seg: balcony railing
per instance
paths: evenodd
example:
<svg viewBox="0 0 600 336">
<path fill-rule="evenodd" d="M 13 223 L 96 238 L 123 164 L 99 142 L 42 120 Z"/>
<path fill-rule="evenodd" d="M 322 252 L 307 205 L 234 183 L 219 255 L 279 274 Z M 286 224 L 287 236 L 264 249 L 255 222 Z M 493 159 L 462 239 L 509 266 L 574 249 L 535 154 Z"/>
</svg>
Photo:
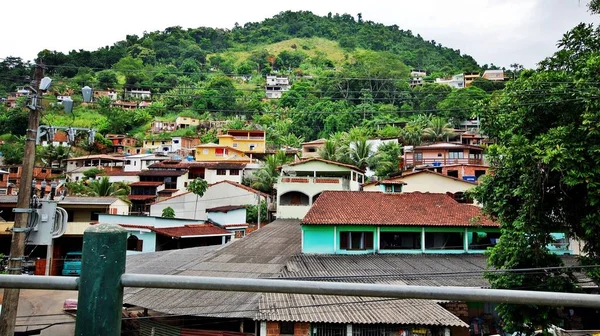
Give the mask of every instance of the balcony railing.
<svg viewBox="0 0 600 336">
<path fill-rule="evenodd" d="M 474 164 L 479 165 L 483 164 L 483 159 L 479 158 L 432 158 L 416 159 L 415 158 L 407 160 L 406 164 L 421 165 L 428 165 L 437 166 L 457 164 Z"/>
</svg>

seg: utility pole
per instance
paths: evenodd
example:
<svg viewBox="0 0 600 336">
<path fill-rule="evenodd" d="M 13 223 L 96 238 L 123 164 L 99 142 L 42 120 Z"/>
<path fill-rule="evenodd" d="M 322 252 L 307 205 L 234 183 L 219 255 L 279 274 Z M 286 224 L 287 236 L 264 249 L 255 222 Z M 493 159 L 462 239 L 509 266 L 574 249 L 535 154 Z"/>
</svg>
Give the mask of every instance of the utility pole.
<svg viewBox="0 0 600 336">
<path fill-rule="evenodd" d="M 44 76 L 44 67 L 39 60 L 34 73 L 34 94 L 32 97 L 32 107 L 29 113 L 28 126 L 26 131 L 24 155 L 21 178 L 18 194 L 10 253 L 8 261 L 8 274 L 21 274 L 22 264 L 24 257 L 25 248 L 31 196 L 36 144 L 36 135 L 39 124 L 41 105 L 42 91 L 39 84 Z M 20 289 L 5 289 L 3 297 L 2 309 L 0 317 L 0 336 L 13 336 L 15 327 Z"/>
</svg>

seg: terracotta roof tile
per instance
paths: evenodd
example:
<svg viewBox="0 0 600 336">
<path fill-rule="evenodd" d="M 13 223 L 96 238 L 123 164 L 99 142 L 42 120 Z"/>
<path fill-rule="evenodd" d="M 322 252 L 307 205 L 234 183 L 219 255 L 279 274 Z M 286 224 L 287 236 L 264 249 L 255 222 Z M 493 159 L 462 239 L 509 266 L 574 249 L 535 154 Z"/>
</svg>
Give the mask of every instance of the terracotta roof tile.
<svg viewBox="0 0 600 336">
<path fill-rule="evenodd" d="M 156 228 L 150 229 L 158 234 L 170 237 L 174 237 L 179 238 L 190 236 L 199 236 L 222 235 L 231 235 L 231 232 L 219 227 L 212 224 L 200 224 L 196 225 L 186 225 L 182 227 Z"/>
<path fill-rule="evenodd" d="M 129 185 L 129 186 L 134 187 L 156 187 L 160 186 L 164 184 L 164 182 L 152 181 L 142 181 L 140 182 L 134 182 L 130 184 Z"/>
<path fill-rule="evenodd" d="M 467 226 L 476 225 L 496 227 L 500 225 L 494 222 L 484 215 L 478 207 L 471 205 L 459 203 L 446 194 L 424 193 L 417 192 L 393 194 L 366 192 L 336 191 L 324 191 L 316 201 L 303 220 L 303 224 L 346 225 L 405 225 L 428 226 Z"/>
<path fill-rule="evenodd" d="M 364 173 L 364 170 L 362 170 L 354 165 L 346 164 L 334 161 L 327 160 L 320 158 L 315 158 L 310 158 L 302 160 L 287 164 L 289 166 L 294 166 L 302 164 L 313 161 L 316 161 L 335 165 L 352 169 Z M 281 168 L 281 165 L 280 167 L 277 168 Z"/>
<path fill-rule="evenodd" d="M 187 170 L 144 170 L 139 173 L 139 176 L 157 176 L 162 177 L 177 176 L 181 176 L 187 173 Z"/>
<path fill-rule="evenodd" d="M 157 197 L 154 195 L 129 195 L 128 198 L 130 200 L 149 200 L 154 199 Z"/>
<path fill-rule="evenodd" d="M 101 174 L 107 176 L 136 176 L 141 172 L 137 171 L 126 171 L 128 172 L 122 171 L 105 171 Z"/>
</svg>

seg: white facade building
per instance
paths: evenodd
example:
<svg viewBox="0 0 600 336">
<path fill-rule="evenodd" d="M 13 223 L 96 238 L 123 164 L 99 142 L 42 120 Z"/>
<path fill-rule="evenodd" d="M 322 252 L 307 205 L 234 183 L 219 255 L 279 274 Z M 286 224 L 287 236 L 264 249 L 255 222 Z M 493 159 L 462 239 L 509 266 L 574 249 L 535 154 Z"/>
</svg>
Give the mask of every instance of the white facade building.
<svg viewBox="0 0 600 336">
<path fill-rule="evenodd" d="M 175 212 L 176 218 L 185 218 L 203 220 L 207 220 L 208 216 L 206 209 L 228 206 L 243 205 L 257 205 L 257 195 L 260 195 L 262 201 L 270 202 L 270 198 L 268 195 L 243 185 L 228 181 L 224 181 L 210 185 L 202 197 L 198 198 L 195 194 L 188 192 L 155 203 L 150 206 L 150 216 L 161 216 L 164 208 L 171 207 Z M 218 223 L 222 225 L 227 223 Z M 231 224 L 239 224 L 237 223 L 228 223 Z"/>
<path fill-rule="evenodd" d="M 355 166 L 340 163 L 316 158 L 311 158 L 306 160 L 293 163 L 282 167 L 281 173 L 276 186 L 278 196 L 277 201 L 277 219 L 300 219 L 304 217 L 323 190 L 341 190 L 358 191 L 365 178 L 364 172 Z"/>
<path fill-rule="evenodd" d="M 289 78 L 284 76 L 279 76 L 270 75 L 266 76 L 266 82 L 267 82 L 265 90 L 266 90 L 266 97 L 272 99 L 270 98 L 276 99 L 282 97 L 283 93 L 289 91 L 290 87 Z"/>
<path fill-rule="evenodd" d="M 464 75 L 462 74 L 458 74 L 453 76 L 449 79 L 436 78 L 435 83 L 440 84 L 442 84 L 450 86 L 454 88 L 461 89 L 465 87 L 465 82 Z"/>
</svg>

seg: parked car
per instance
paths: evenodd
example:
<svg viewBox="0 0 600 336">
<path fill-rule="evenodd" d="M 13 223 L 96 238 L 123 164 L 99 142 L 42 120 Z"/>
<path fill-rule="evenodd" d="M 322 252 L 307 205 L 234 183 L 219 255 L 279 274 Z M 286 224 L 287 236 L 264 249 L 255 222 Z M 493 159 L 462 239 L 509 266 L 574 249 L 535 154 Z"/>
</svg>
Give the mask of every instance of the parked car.
<svg viewBox="0 0 600 336">
<path fill-rule="evenodd" d="M 81 250 L 76 252 L 67 252 L 63 266 L 62 274 L 63 276 L 74 275 L 79 276 L 81 273 L 81 262 L 82 254 Z"/>
</svg>

